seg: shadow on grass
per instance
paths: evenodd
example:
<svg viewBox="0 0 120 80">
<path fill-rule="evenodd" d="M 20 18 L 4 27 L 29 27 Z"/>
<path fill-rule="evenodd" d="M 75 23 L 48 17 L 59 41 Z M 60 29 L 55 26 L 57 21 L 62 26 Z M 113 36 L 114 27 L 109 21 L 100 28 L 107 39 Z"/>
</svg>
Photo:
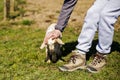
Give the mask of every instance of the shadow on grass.
<svg viewBox="0 0 120 80">
<path fill-rule="evenodd" d="M 79 43 L 76 41 L 71 42 L 65 43 L 65 45 L 63 45 L 63 52 L 62 56 L 64 57 L 71 53 L 72 51 L 73 50 L 77 47 L 75 46 Z M 96 46 L 98 42 L 98 40 L 93 40 L 92 45 L 89 52 L 87 54 L 86 58 L 88 61 L 90 57 L 96 53 Z M 111 53 L 115 51 L 120 52 L 120 43 L 119 43 L 115 41 L 113 41 L 111 48 Z"/>
<path fill-rule="evenodd" d="M 62 56 L 64 57 L 71 53 L 72 51 L 73 50 L 77 47 L 75 46 L 79 43 L 77 41 L 73 41 L 73 42 L 64 43 L 66 44 L 64 45 L 63 46 Z"/>
<path fill-rule="evenodd" d="M 112 52 L 116 51 L 120 53 L 120 43 L 119 43 L 115 41 L 114 41 L 111 48 L 111 52 Z"/>
</svg>

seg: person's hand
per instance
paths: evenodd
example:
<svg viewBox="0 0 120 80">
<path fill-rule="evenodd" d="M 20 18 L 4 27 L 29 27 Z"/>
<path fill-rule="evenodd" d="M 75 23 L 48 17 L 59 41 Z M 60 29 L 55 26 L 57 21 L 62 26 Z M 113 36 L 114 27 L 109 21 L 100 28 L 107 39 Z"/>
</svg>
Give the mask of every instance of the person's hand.
<svg viewBox="0 0 120 80">
<path fill-rule="evenodd" d="M 46 35 L 43 42 L 45 44 L 47 44 L 48 40 L 48 39 L 52 38 L 50 39 L 55 39 L 62 36 L 62 34 L 60 30 L 55 30 L 51 32 L 50 32 L 47 34 Z"/>
<path fill-rule="evenodd" d="M 48 41 L 50 38 L 53 39 L 60 37 L 62 37 L 62 34 L 60 30 L 54 30 L 52 31 L 47 34 L 46 35 L 42 44 L 40 47 L 40 49 L 43 49 L 46 45 Z"/>
</svg>

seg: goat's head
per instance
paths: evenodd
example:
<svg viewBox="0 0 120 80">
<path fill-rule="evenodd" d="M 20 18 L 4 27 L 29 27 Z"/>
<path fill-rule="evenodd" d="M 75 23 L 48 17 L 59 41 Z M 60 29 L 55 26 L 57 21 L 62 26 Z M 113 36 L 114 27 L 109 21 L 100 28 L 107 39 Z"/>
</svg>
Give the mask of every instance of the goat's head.
<svg viewBox="0 0 120 80">
<path fill-rule="evenodd" d="M 55 45 L 54 47 L 54 45 L 57 43 L 61 45 L 64 45 L 63 41 L 59 38 L 55 39 L 52 40 L 51 38 L 49 39 L 47 44 L 43 43 L 42 44 L 40 48 L 41 49 L 46 48 L 44 47 L 48 47 L 50 50 L 54 50 Z"/>
</svg>

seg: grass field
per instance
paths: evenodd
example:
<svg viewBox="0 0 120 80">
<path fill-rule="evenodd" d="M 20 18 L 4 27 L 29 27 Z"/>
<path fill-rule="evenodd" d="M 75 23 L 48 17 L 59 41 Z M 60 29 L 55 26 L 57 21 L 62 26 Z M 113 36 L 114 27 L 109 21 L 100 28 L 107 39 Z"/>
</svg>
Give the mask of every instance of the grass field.
<svg viewBox="0 0 120 80">
<path fill-rule="evenodd" d="M 33 15 L 26 15 L 27 19 L 24 20 L 24 17 L 21 23 L 20 21 L 10 23 L 9 21 L 4 23 L 0 24 L 0 80 L 120 80 L 120 18 L 117 23 L 116 25 L 115 23 L 115 32 L 111 52 L 107 58 L 107 65 L 99 73 L 95 74 L 90 73 L 85 70 L 79 70 L 72 72 L 62 72 L 58 70 L 58 67 L 66 63 L 64 62 L 59 61 L 55 64 L 51 63 L 49 64 L 44 62 L 45 56 L 45 49 L 41 50 L 39 48 L 43 40 L 45 32 L 45 28 L 42 27 L 46 27 L 57 20 L 58 14 L 59 16 L 60 7 L 63 1 L 59 0 L 51 0 L 47 1 L 43 0 L 35 0 L 33 1 L 29 0 L 25 0 L 30 2 L 27 6 L 29 7 L 31 4 L 36 6 L 33 7 L 38 7 L 38 9 Z M 63 38 L 62 38 L 65 43 L 63 46 L 64 51 L 63 52 L 63 59 L 68 60 L 71 55 L 71 51 L 74 50 L 77 43 L 77 39 L 81 30 L 85 14 L 87 10 L 90 6 L 94 0 L 85 1 L 83 0 L 79 0 L 77 4 L 72 15 L 68 25 L 64 32 L 63 33 Z M 95 47 L 97 43 L 98 39 L 97 32 L 96 34 L 93 43 L 93 44 L 88 55 L 87 56 L 87 63 L 88 63 L 92 60 L 92 56 L 95 52 Z M 0 6 L 0 15 L 4 14 L 3 13 L 2 10 L 3 6 L 1 5 Z M 28 17 L 29 19 L 30 17 L 36 23 L 32 24 L 33 22 L 29 21 Z M 33 10 L 31 11 L 36 11 L 32 9 L 37 9 L 37 8 L 31 7 L 29 8 Z M 1 20 L 3 19 L 2 15 L 0 19 Z M 51 22 L 46 22 L 49 20 Z M 79 13 L 78 9 L 79 10 L 81 11 Z M 38 2 L 38 3 L 35 2 L 39 1 Z M 55 1 L 54 3 L 52 2 Z"/>
<path fill-rule="evenodd" d="M 45 54 L 45 50 L 40 50 L 39 47 L 42 42 L 44 36 L 43 34 L 45 33 L 44 29 L 35 29 L 32 27 L 20 27 L 22 28 L 17 27 L 3 26 L 4 27 L 0 27 L 0 80 L 119 80 L 120 78 L 120 65 L 119 60 L 120 62 L 120 31 L 116 32 L 115 31 L 114 41 L 112 47 L 112 51 L 109 55 L 107 59 L 108 59 L 108 63 L 104 69 L 100 72 L 96 74 L 88 73 L 87 71 L 83 70 L 79 70 L 72 72 L 60 72 L 58 69 L 58 67 L 66 63 L 64 62 L 59 61 L 55 64 L 48 64 L 44 62 Z M 66 44 L 62 47 L 65 49 L 63 58 L 66 60 L 68 60 L 68 59 L 71 54 L 69 54 L 75 47 L 77 38 L 79 33 L 76 33 L 76 30 L 73 28 L 67 28 L 63 34 L 63 40 Z M 97 41 L 97 34 L 93 42 L 94 44 L 92 47 L 90 52 L 88 53 L 91 53 L 95 51 L 95 45 Z M 90 60 L 93 58 L 89 58 Z M 88 63 L 90 62 L 88 61 L 87 61 Z"/>
</svg>

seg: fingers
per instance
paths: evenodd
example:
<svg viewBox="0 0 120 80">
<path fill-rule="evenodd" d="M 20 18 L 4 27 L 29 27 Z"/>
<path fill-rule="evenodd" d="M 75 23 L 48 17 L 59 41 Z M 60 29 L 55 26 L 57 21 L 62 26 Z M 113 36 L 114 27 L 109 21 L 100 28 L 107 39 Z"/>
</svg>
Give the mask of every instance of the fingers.
<svg viewBox="0 0 120 80">
<path fill-rule="evenodd" d="M 52 34 L 51 38 L 54 39 L 58 38 L 59 36 L 60 38 L 61 32 L 58 30 L 54 30 L 52 33 Z"/>
<path fill-rule="evenodd" d="M 48 40 L 48 39 L 52 38 L 53 40 L 54 36 L 52 33 L 50 33 L 46 35 L 44 39 L 44 43 L 47 44 Z"/>
<path fill-rule="evenodd" d="M 46 35 L 44 39 L 44 43 L 47 44 L 48 40 L 48 39 L 52 38 L 50 39 L 55 39 L 59 37 L 60 37 L 61 33 L 59 30 L 55 30 L 51 32 L 50 32 Z"/>
</svg>

